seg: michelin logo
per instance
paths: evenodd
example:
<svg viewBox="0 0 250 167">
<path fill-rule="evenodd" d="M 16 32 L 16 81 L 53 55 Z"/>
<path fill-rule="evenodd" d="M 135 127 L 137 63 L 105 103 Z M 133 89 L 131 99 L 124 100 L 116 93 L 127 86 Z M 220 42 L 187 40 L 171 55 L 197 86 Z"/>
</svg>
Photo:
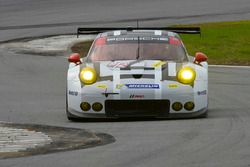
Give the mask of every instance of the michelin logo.
<svg viewBox="0 0 250 167">
<path fill-rule="evenodd" d="M 128 87 L 126 88 L 133 89 L 159 89 L 159 84 L 124 84 Z"/>
</svg>

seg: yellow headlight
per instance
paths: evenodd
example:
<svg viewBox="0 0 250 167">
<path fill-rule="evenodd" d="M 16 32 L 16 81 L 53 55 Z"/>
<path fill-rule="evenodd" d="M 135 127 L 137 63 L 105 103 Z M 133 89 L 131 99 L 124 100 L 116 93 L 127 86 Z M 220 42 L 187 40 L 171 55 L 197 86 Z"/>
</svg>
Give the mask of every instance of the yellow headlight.
<svg viewBox="0 0 250 167">
<path fill-rule="evenodd" d="M 80 80 L 85 84 L 92 84 L 96 82 L 97 76 L 96 71 L 92 68 L 90 67 L 86 67 L 82 69 L 80 73 Z"/>
<path fill-rule="evenodd" d="M 193 68 L 189 67 L 185 67 L 181 69 L 177 74 L 177 80 L 182 83 L 185 84 L 192 84 L 194 81 L 196 77 L 196 74 Z"/>
</svg>

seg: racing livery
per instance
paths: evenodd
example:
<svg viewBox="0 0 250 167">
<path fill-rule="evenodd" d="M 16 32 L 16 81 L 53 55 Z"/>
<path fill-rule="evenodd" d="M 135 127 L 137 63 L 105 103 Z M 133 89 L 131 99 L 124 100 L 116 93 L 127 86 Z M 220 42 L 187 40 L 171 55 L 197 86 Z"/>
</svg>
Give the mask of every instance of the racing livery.
<svg viewBox="0 0 250 167">
<path fill-rule="evenodd" d="M 177 33 L 195 33 L 186 29 L 182 31 L 178 28 L 171 30 L 159 29 L 155 30 L 149 29 L 116 29 L 113 31 L 104 31 L 110 29 L 99 29 L 100 31 L 96 31 L 96 29 L 82 29 L 92 33 L 98 33 L 86 57 L 82 58 L 76 53 L 72 54 L 68 59 L 70 63 L 68 68 L 66 98 L 67 104 L 66 111 L 68 119 L 73 120 L 77 118 L 109 118 L 132 117 L 181 118 L 206 117 L 208 106 L 208 71 L 207 58 L 202 52 L 197 52 L 195 58 L 189 56 L 182 41 Z"/>
</svg>

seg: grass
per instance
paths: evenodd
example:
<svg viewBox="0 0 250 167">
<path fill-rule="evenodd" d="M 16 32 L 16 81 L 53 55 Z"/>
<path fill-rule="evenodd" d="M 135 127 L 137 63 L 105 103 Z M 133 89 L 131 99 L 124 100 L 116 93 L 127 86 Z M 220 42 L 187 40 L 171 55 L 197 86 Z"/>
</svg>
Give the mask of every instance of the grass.
<svg viewBox="0 0 250 167">
<path fill-rule="evenodd" d="M 182 34 L 181 37 L 190 55 L 195 55 L 195 52 L 199 51 L 205 53 L 208 57 L 208 63 L 211 64 L 239 65 L 250 65 L 250 20 L 248 21 L 224 22 L 199 24 L 185 25 L 183 26 L 197 26 L 201 27 L 202 34 L 201 38 L 199 35 L 190 35 Z M 90 46 L 91 46 L 92 41 L 88 41 L 86 42 L 82 42 L 78 43 L 71 48 L 73 52 L 77 52 L 81 54 L 81 56 L 86 56 Z"/>
<path fill-rule="evenodd" d="M 194 55 L 196 51 L 200 51 L 204 53 L 208 56 L 208 60 L 209 64 L 215 64 L 238 65 L 250 65 L 250 21 L 239 21 L 235 22 L 230 22 L 208 23 L 192 25 L 186 25 L 189 26 L 197 26 L 201 27 L 202 34 L 201 39 L 199 35 L 180 35 L 190 55 Z"/>
</svg>

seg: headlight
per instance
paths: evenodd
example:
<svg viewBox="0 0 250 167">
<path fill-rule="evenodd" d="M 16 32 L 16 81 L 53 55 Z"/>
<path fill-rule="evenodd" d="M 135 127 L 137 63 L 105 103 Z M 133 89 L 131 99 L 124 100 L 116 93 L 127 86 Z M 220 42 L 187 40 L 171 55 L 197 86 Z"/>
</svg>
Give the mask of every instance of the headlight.
<svg viewBox="0 0 250 167">
<path fill-rule="evenodd" d="M 85 84 L 92 84 L 96 82 L 97 76 L 96 72 L 93 68 L 89 67 L 86 67 L 82 69 L 80 73 L 80 78 L 81 82 L 83 82 Z"/>
<path fill-rule="evenodd" d="M 179 72 L 178 70 L 177 76 L 177 80 L 182 83 L 185 84 L 192 84 L 194 81 L 196 77 L 196 74 L 193 68 L 189 67 L 183 67 Z"/>
</svg>

